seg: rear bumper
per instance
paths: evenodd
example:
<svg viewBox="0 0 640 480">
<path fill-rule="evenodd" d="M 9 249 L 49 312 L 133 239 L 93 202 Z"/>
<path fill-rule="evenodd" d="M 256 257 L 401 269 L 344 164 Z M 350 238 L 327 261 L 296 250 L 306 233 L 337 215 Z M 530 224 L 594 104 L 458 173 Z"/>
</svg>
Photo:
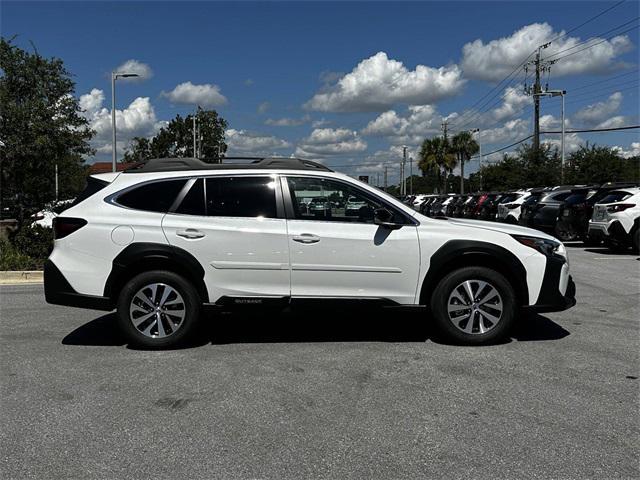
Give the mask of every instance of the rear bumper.
<svg viewBox="0 0 640 480">
<path fill-rule="evenodd" d="M 45 296 L 47 303 L 95 310 L 110 311 L 115 308 L 110 298 L 105 297 L 81 294 L 75 291 L 61 272 L 51 260 L 46 260 L 44 267 L 44 284 Z"/>
<path fill-rule="evenodd" d="M 563 311 L 573 307 L 576 303 L 575 295 L 576 293 L 576 288 L 572 278 L 568 273 L 568 267 L 565 258 L 557 257 L 548 257 L 541 289 L 536 303 L 526 308 L 538 312 L 550 312 Z"/>
</svg>

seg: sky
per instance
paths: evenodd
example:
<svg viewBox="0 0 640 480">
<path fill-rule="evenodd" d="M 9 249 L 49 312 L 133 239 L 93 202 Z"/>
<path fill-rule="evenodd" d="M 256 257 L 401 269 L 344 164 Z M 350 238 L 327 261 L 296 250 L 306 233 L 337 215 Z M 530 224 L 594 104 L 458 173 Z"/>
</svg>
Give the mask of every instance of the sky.
<svg viewBox="0 0 640 480">
<path fill-rule="evenodd" d="M 594 129 L 639 124 L 638 78 L 639 2 L 628 0 L 624 2 L 454 2 L 1 2 L 0 25 L 3 37 L 28 50 L 33 42 L 41 56 L 61 58 L 76 82 L 76 94 L 85 115 L 96 133 L 92 142 L 98 153 L 88 161 L 111 159 L 111 71 L 131 71 L 141 75 L 138 80 L 118 80 L 116 109 L 119 156 L 133 136 L 151 137 L 171 118 L 193 112 L 197 105 L 217 110 L 228 123 L 229 156 L 293 155 L 315 159 L 348 174 L 377 176 L 388 166 L 390 183 L 396 178 L 403 145 L 407 145 L 410 158 L 416 158 L 423 139 L 442 134 L 441 124 L 447 120 L 449 133 L 477 128 L 484 155 L 496 151 L 533 133 L 532 98 L 524 93 L 524 84 L 531 85 L 532 71 L 519 68 L 536 47 L 551 40 L 541 57 L 556 61 L 543 78 L 543 86 L 566 91 L 566 129 Z M 588 142 L 619 147 L 623 155 L 640 154 L 640 129 L 616 132 L 568 134 L 565 141 L 568 153 Z M 541 102 L 541 130 L 560 130 L 560 98 L 544 98 Z M 559 146 L 560 136 L 548 134 L 542 139 Z M 467 174 L 478 170 L 477 159 L 464 168 Z M 483 157 L 485 162 L 498 161 L 502 152 Z"/>
</svg>

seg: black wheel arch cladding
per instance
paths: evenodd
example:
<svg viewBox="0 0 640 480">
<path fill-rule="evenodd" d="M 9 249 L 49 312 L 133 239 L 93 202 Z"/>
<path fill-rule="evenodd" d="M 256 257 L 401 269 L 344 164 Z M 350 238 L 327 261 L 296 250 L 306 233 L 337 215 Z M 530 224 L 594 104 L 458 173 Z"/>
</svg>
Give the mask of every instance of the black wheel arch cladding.
<svg viewBox="0 0 640 480">
<path fill-rule="evenodd" d="M 529 300 L 526 276 L 526 270 L 520 260 L 512 253 L 503 247 L 491 243 L 472 240 L 449 240 L 432 255 L 429 267 L 421 288 L 420 300 L 421 304 L 428 304 L 430 296 L 439 281 L 446 275 L 455 269 L 472 266 L 480 266 L 490 268 L 504 275 L 512 284 L 520 305 L 527 305 Z"/>
<path fill-rule="evenodd" d="M 105 284 L 104 297 L 113 298 L 117 296 L 124 283 L 135 275 L 151 269 L 165 269 L 184 276 L 193 283 L 203 302 L 208 302 L 208 295 L 204 279 L 205 271 L 201 264 L 192 254 L 181 248 L 166 244 L 141 242 L 131 244 L 121 251 L 113 260 L 111 272 Z"/>
</svg>

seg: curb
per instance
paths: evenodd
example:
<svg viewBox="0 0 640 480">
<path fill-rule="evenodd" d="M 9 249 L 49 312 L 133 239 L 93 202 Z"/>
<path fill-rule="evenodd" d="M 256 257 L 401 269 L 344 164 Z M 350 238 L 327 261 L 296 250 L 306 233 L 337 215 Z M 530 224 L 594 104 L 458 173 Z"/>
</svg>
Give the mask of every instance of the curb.
<svg viewBox="0 0 640 480">
<path fill-rule="evenodd" d="M 43 271 L 0 271 L 0 285 L 32 284 L 38 284 L 43 283 Z"/>
</svg>

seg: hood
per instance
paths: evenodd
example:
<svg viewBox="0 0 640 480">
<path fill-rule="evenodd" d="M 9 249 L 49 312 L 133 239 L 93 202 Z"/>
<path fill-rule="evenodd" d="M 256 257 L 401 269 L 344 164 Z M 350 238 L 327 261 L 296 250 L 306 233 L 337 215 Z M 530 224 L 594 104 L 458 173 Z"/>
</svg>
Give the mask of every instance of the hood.
<svg viewBox="0 0 640 480">
<path fill-rule="evenodd" d="M 472 220 L 468 219 L 448 218 L 447 220 L 452 224 L 457 225 L 495 231 L 511 235 L 520 235 L 559 241 L 556 238 L 541 231 L 521 226 L 487 221 Z"/>
</svg>

